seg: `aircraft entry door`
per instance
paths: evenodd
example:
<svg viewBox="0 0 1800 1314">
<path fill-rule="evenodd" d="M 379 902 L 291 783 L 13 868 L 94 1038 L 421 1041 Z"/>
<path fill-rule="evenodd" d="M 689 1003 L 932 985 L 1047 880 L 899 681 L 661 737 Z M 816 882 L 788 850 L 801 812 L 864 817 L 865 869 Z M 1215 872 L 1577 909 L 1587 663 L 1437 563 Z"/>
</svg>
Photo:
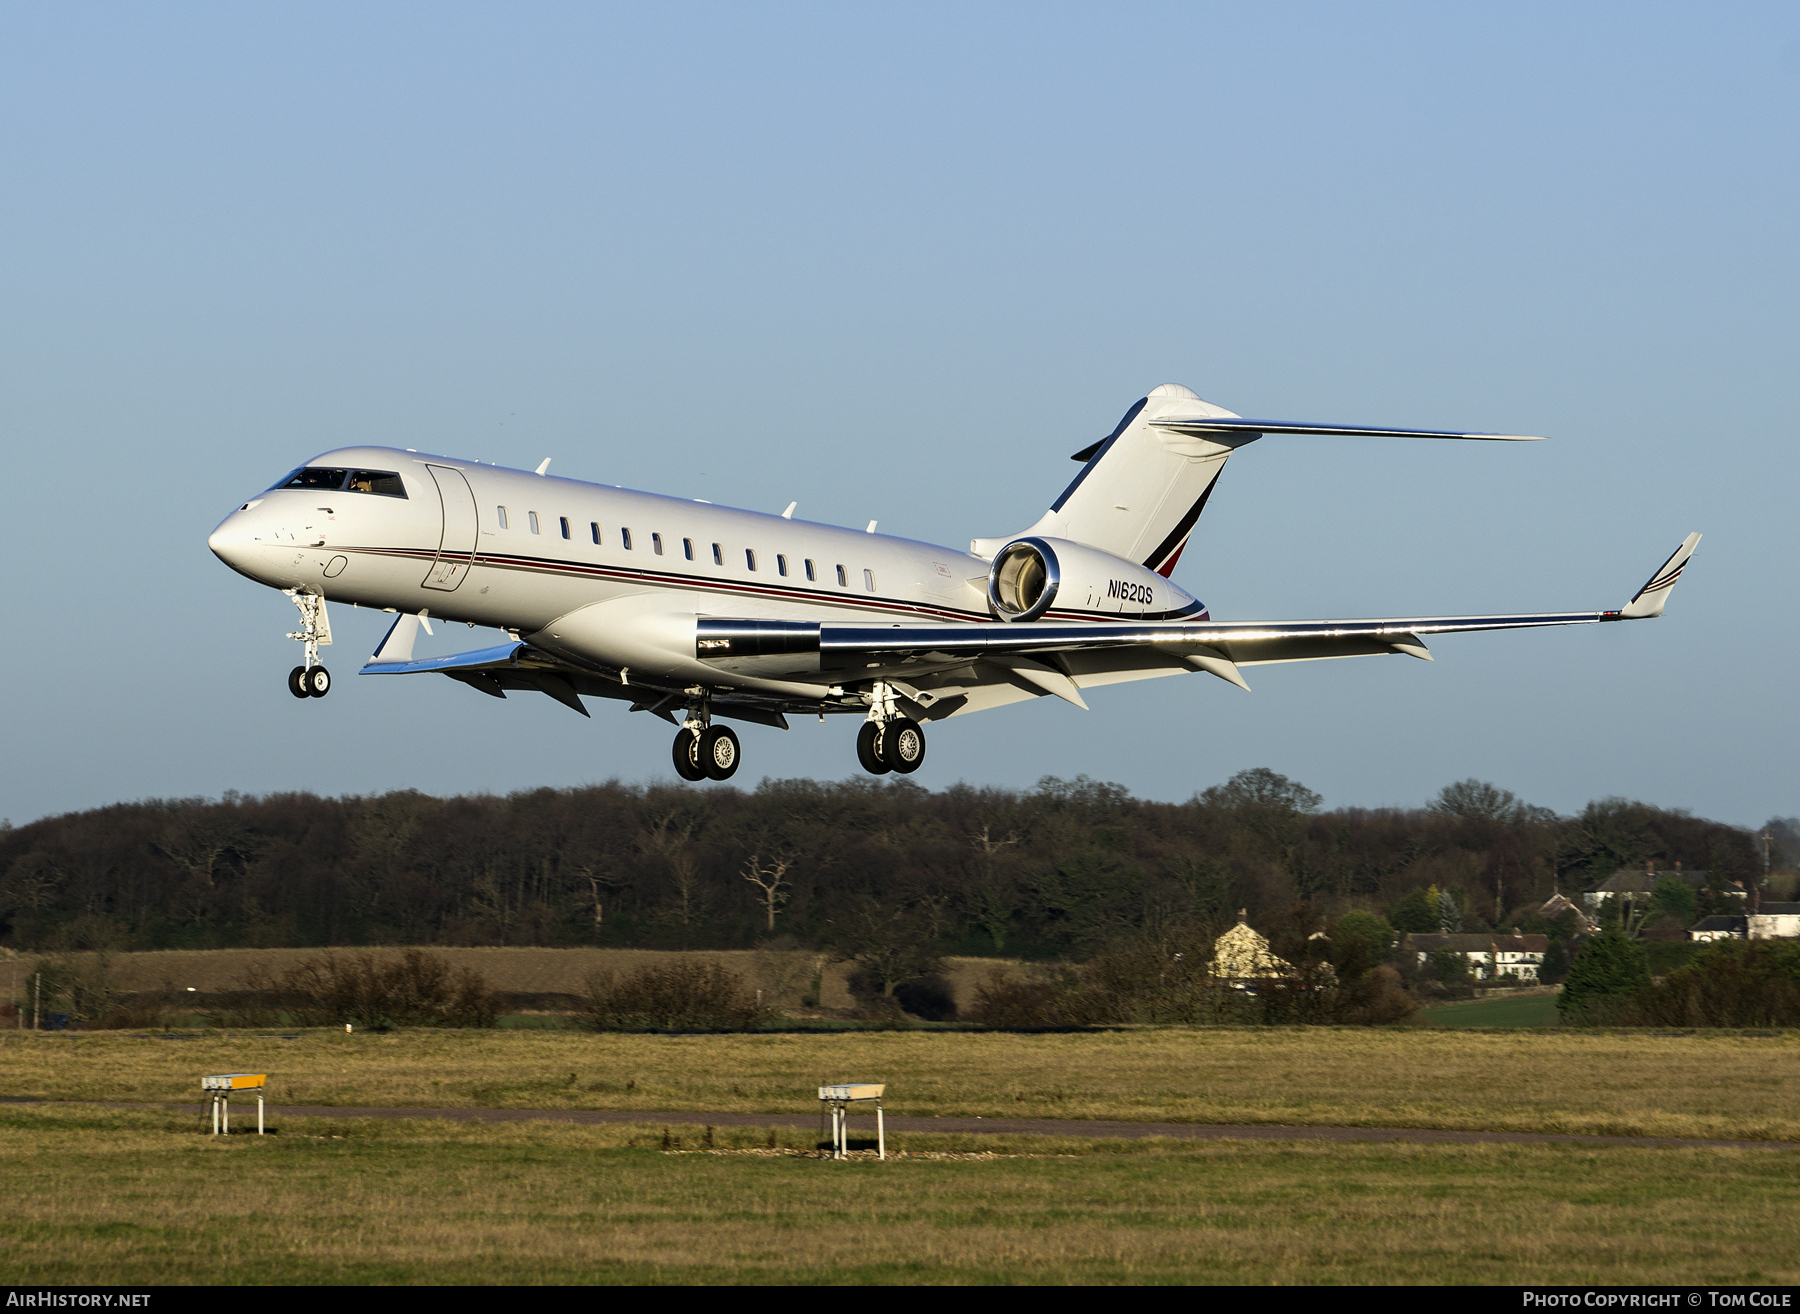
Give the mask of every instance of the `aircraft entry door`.
<svg viewBox="0 0 1800 1314">
<path fill-rule="evenodd" d="M 439 493 L 443 515 L 442 534 L 437 556 L 422 586 L 451 592 L 460 585 L 469 570 L 477 543 L 478 524 L 475 498 L 466 478 L 453 468 L 426 465 Z"/>
</svg>

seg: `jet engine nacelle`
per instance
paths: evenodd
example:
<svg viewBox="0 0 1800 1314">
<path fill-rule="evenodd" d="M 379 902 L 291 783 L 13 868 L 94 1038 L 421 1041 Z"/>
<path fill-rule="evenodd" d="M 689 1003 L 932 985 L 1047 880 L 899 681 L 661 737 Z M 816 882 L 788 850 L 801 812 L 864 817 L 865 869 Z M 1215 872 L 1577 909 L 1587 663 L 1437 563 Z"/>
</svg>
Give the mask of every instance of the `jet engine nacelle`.
<svg viewBox="0 0 1800 1314">
<path fill-rule="evenodd" d="M 988 580 L 988 609 L 996 619 L 1007 622 L 1031 622 L 1055 611 L 1058 616 L 1103 613 L 1139 620 L 1190 615 L 1202 610 L 1195 598 L 1169 580 L 1136 563 L 1070 540 L 1028 536 L 1010 540 L 994 554 Z"/>
</svg>

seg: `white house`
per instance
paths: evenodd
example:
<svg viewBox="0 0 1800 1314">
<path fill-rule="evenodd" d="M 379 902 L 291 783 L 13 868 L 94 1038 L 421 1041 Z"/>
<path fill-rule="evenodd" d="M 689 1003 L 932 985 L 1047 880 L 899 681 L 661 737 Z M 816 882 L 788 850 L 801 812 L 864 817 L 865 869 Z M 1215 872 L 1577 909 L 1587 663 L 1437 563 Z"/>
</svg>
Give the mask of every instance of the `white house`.
<svg viewBox="0 0 1800 1314">
<path fill-rule="evenodd" d="M 1464 955 L 1468 959 L 1471 972 L 1479 980 L 1501 980 L 1509 978 L 1522 982 L 1535 982 L 1548 945 L 1545 935 L 1523 935 L 1515 933 L 1510 935 L 1489 933 L 1437 934 L 1410 934 L 1405 937 L 1404 949 L 1415 954 L 1417 963 L 1423 967 L 1434 954 L 1446 950 Z"/>
<path fill-rule="evenodd" d="M 1711 916 L 1703 919 L 1690 928 L 1689 937 L 1692 941 L 1707 942 L 1724 939 L 1757 940 L 1784 938 L 1800 938 L 1800 903 L 1764 902 L 1753 911 L 1734 916 Z"/>
<path fill-rule="evenodd" d="M 1800 938 L 1800 903 L 1763 902 L 1747 916 L 1747 939 Z"/>
</svg>

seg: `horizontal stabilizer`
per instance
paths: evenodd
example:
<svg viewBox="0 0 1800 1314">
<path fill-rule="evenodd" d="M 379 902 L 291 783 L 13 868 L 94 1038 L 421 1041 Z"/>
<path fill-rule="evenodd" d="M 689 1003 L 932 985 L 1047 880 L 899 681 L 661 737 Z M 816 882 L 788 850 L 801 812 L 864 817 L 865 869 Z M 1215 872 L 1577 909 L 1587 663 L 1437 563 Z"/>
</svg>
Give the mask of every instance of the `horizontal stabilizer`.
<svg viewBox="0 0 1800 1314">
<path fill-rule="evenodd" d="M 1150 427 L 1192 435 L 1231 434 L 1392 437 L 1502 441 L 1543 441 L 1543 436 L 1502 434 L 1485 432 L 1437 430 L 1296 422 L 1232 417 L 1171 417 L 1149 420 Z"/>
<path fill-rule="evenodd" d="M 1621 619 L 1653 618 L 1662 614 L 1666 601 L 1702 536 L 1697 532 L 1689 534 L 1682 544 L 1618 614 Z"/>
<path fill-rule="evenodd" d="M 1110 434 L 1072 454 L 1082 468 L 1044 515 L 1021 534 L 1073 540 L 1134 562 L 1168 578 L 1176 566 L 1228 458 L 1237 450 L 1270 435 L 1417 438 L 1492 441 L 1540 441 L 1536 435 L 1245 418 L 1208 402 L 1181 385 L 1163 383 L 1129 408 Z M 985 556 L 982 544 L 1006 540 L 977 539 L 971 550 Z"/>
</svg>

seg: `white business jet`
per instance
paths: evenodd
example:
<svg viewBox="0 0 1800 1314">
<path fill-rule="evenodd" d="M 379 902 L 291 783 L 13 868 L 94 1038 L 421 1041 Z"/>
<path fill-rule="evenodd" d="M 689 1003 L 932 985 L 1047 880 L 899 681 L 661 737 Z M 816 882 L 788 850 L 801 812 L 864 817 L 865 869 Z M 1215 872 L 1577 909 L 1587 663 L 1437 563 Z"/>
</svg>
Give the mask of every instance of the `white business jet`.
<svg viewBox="0 0 1800 1314">
<path fill-rule="evenodd" d="M 304 660 L 288 678 L 295 697 L 323 697 L 332 679 L 317 654 L 331 640 L 326 598 L 399 613 L 362 675 L 438 673 L 494 697 L 536 690 L 587 716 L 582 697 L 610 697 L 679 725 L 673 765 L 686 780 L 730 778 L 740 764 L 740 741 L 723 719 L 787 728 L 787 713 L 857 715 L 860 764 L 871 773 L 916 771 L 925 756 L 924 724 L 1048 694 L 1085 708 L 1084 692 L 1106 684 L 1201 671 L 1248 690 L 1242 667 L 1380 653 L 1431 659 L 1422 637 L 1438 633 L 1582 624 L 1657 617 L 1701 535 L 1693 533 L 1620 610 L 1511 615 L 1281 622 L 1219 621 L 1169 577 L 1231 453 L 1269 434 L 1531 441 L 1531 436 L 1248 420 L 1167 383 L 1134 404 L 1110 434 L 1074 455 L 1082 469 L 1037 523 L 1017 535 L 973 540 L 966 551 L 792 519 L 794 506 L 777 516 L 546 475 L 548 459 L 535 473 L 381 447 L 342 448 L 317 457 L 229 515 L 208 540 L 217 556 L 243 575 L 284 592 L 300 610 Z M 414 659 L 415 634 L 434 618 L 501 628 L 506 643 L 449 656 Z"/>
</svg>

